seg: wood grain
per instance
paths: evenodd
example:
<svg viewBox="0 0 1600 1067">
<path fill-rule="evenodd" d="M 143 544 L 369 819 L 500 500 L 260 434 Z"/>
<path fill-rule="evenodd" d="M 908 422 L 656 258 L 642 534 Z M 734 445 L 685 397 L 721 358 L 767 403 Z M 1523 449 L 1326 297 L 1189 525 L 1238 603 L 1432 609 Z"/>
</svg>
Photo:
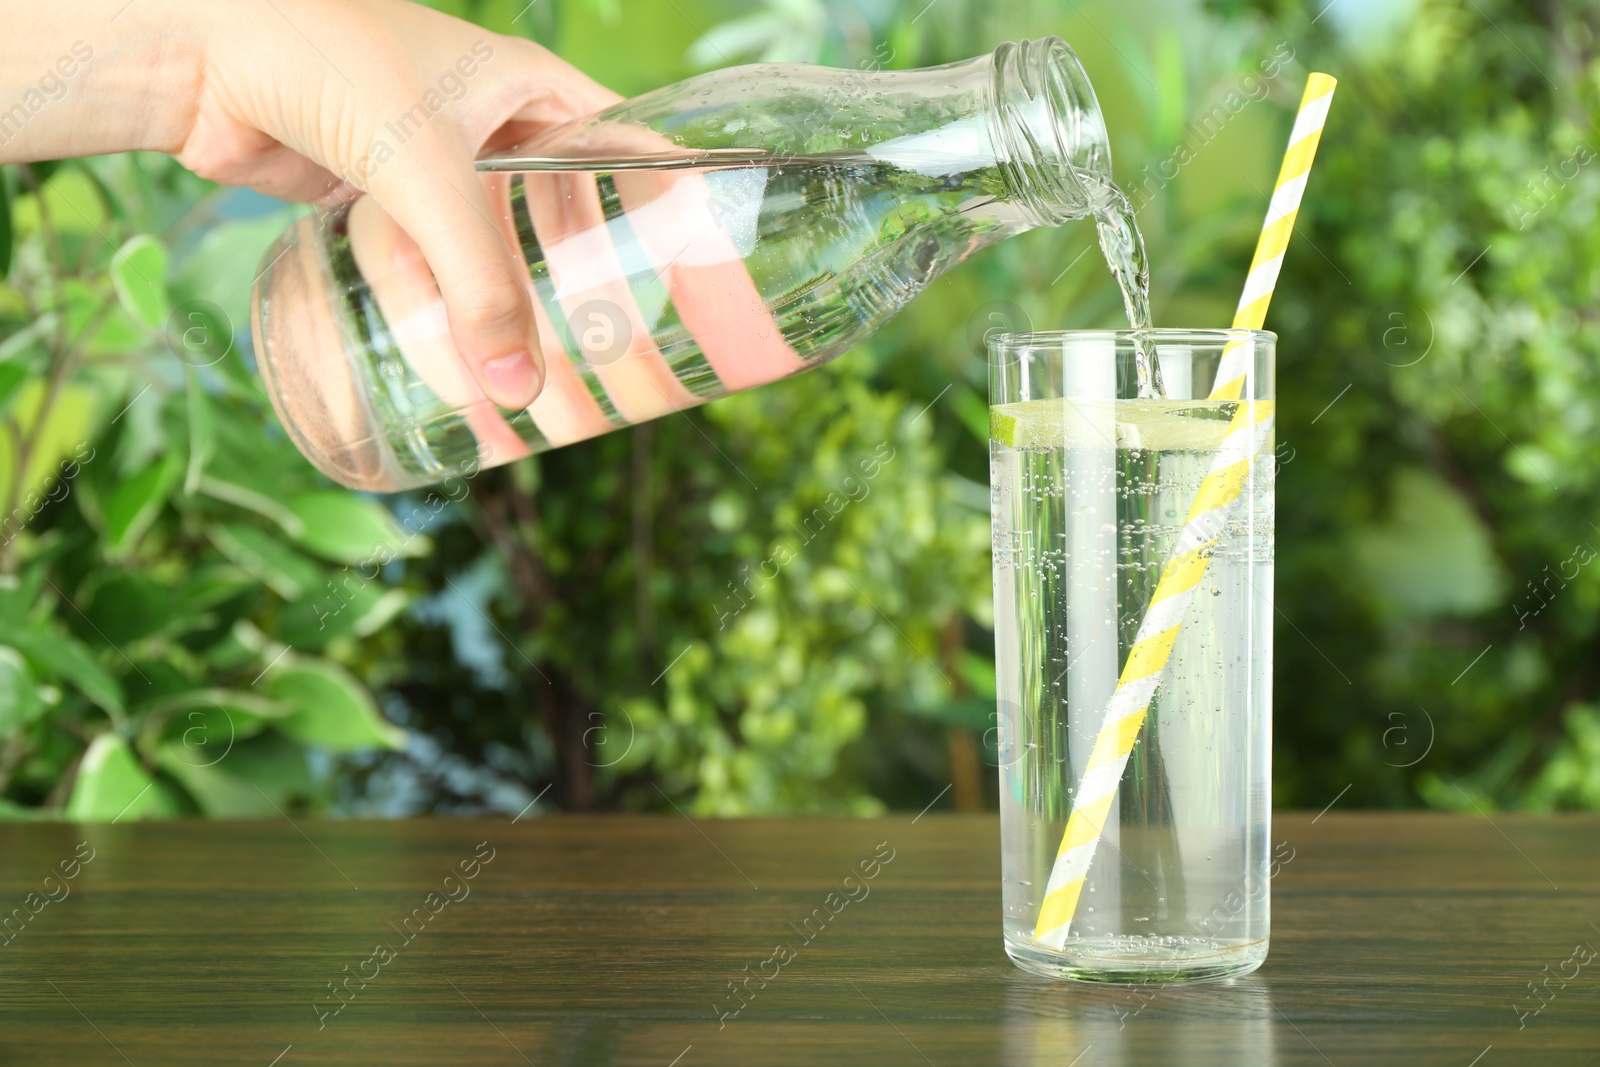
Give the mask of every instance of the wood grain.
<svg viewBox="0 0 1600 1067">
<path fill-rule="evenodd" d="M 1580 943 L 1600 950 L 1600 818 L 1357 814 L 1279 816 L 1273 838 L 1295 850 L 1274 883 L 1274 940 L 1264 969 L 1235 982 L 1152 992 L 1051 983 L 1017 971 L 1000 950 L 997 828 L 993 816 L 925 816 L 920 819 L 695 821 L 673 816 L 566 816 L 510 820 L 213 823 L 0 825 L 0 918 L 21 907 L 0 947 L 0 1065 L 203 1065 L 617 1064 L 644 1067 L 780 1064 L 1050 1067 L 1159 1064 L 1495 1067 L 1600 1064 L 1600 958 L 1562 985 L 1558 972 Z M 866 896 L 845 905 L 806 941 L 801 923 L 875 853 L 886 856 Z M 760 971 L 781 942 L 795 954 L 734 1018 L 729 982 Z M 94 856 L 34 915 L 25 902 L 83 841 Z M 331 1011 L 329 984 L 359 972 L 343 1010 L 319 1024 L 317 1003 Z M 1520 1020 L 1512 1006 L 1538 1007 L 1526 984 L 1551 977 L 1541 1013 Z M 397 951 L 386 964 L 367 963 L 380 941 Z M 493 854 L 464 882 L 460 863 Z"/>
</svg>

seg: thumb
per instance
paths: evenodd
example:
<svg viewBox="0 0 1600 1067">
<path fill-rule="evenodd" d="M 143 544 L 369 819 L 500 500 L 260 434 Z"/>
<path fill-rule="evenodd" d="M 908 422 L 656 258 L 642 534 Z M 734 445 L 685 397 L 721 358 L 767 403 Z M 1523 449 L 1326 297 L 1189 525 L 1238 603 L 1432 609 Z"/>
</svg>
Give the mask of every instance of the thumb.
<svg viewBox="0 0 1600 1067">
<path fill-rule="evenodd" d="M 543 385 L 544 369 L 528 293 L 528 275 L 520 254 L 507 243 L 483 184 L 472 165 L 472 158 L 460 141 L 444 130 L 424 129 L 412 138 L 400 153 L 367 176 L 367 187 L 378 203 L 416 243 L 440 287 L 455 348 L 487 397 L 502 408 L 523 409 L 532 403 Z"/>
</svg>

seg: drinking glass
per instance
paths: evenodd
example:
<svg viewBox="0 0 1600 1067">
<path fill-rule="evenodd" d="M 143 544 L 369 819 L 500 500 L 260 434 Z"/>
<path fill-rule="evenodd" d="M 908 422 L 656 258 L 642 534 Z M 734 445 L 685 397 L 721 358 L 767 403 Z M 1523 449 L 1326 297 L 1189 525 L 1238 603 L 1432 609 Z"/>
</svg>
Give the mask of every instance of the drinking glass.
<svg viewBox="0 0 1600 1067">
<path fill-rule="evenodd" d="M 1005 334 L 990 340 L 992 510 L 1005 950 L 1027 972 L 1092 981 L 1160 982 L 1222 978 L 1259 967 L 1268 950 L 1274 469 L 1271 426 L 1275 336 L 1246 330 L 1149 330 Z M 1164 397 L 1139 397 L 1136 341 L 1158 362 Z M 1145 713 L 1108 722 L 1108 710 L 1144 704 L 1154 674 Z M 1046 898 L 1067 889 L 1052 907 L 1071 921 L 1051 923 Z M 1212 476 L 1219 454 L 1243 462 Z M 1075 803 L 1085 810 L 1064 842 Z"/>
</svg>

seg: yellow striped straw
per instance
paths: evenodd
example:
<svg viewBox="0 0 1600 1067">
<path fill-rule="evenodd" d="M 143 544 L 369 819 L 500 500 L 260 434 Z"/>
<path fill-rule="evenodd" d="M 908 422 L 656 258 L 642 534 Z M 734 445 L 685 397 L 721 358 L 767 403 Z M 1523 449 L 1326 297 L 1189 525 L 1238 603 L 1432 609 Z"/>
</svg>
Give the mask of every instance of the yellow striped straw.
<svg viewBox="0 0 1600 1067">
<path fill-rule="evenodd" d="M 1049 878 L 1034 935 L 1036 941 L 1057 951 L 1063 947 L 1116 791 L 1195 592 L 1208 567 L 1211 551 L 1251 472 L 1255 457 L 1272 432 L 1274 403 L 1244 396 L 1254 362 L 1254 345 L 1246 338 L 1235 338 L 1225 346 L 1210 399 L 1240 401 L 1166 563 L 1120 675 L 1076 793 L 1064 836 Z M 1326 74 L 1312 73 L 1307 84 L 1233 325 L 1239 331 L 1262 328 L 1337 81 Z"/>
</svg>

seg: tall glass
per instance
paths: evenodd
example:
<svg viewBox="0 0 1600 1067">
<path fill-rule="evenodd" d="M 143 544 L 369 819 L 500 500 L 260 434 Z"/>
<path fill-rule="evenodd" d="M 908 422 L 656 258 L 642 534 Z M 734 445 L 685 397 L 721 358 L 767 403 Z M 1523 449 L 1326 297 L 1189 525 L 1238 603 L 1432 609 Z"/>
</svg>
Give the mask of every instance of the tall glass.
<svg viewBox="0 0 1600 1067">
<path fill-rule="evenodd" d="M 1250 972 L 1263 962 L 1268 949 L 1274 464 L 1271 428 L 1275 335 L 1243 330 L 1153 331 L 1140 334 L 1160 366 L 1165 398 L 1139 399 L 1133 334 L 1122 330 L 1001 335 L 990 342 L 992 503 L 1005 951 L 1030 972 L 1092 981 L 1159 982 L 1218 978 Z M 1157 617 L 1177 626 L 1143 718 L 1124 718 L 1121 741 L 1106 727 L 1108 711 L 1163 571 L 1176 550 L 1198 543 L 1199 577 L 1186 608 L 1162 595 Z M 1236 418 L 1259 425 L 1247 438 L 1243 485 L 1210 527 L 1186 521 L 1221 447 L 1240 448 Z M 1047 937 L 1040 908 L 1084 855 L 1091 857 L 1064 924 Z M 1078 791 L 1085 809 L 1067 851 L 1084 848 L 1083 826 L 1104 822 L 1075 860 L 1057 861 Z M 1210 399 L 1229 342 L 1228 379 L 1244 375 L 1240 399 Z M 1088 800 L 1113 782 L 1115 791 L 1095 809 Z M 1129 752 L 1119 778 L 1110 752 Z"/>
</svg>

